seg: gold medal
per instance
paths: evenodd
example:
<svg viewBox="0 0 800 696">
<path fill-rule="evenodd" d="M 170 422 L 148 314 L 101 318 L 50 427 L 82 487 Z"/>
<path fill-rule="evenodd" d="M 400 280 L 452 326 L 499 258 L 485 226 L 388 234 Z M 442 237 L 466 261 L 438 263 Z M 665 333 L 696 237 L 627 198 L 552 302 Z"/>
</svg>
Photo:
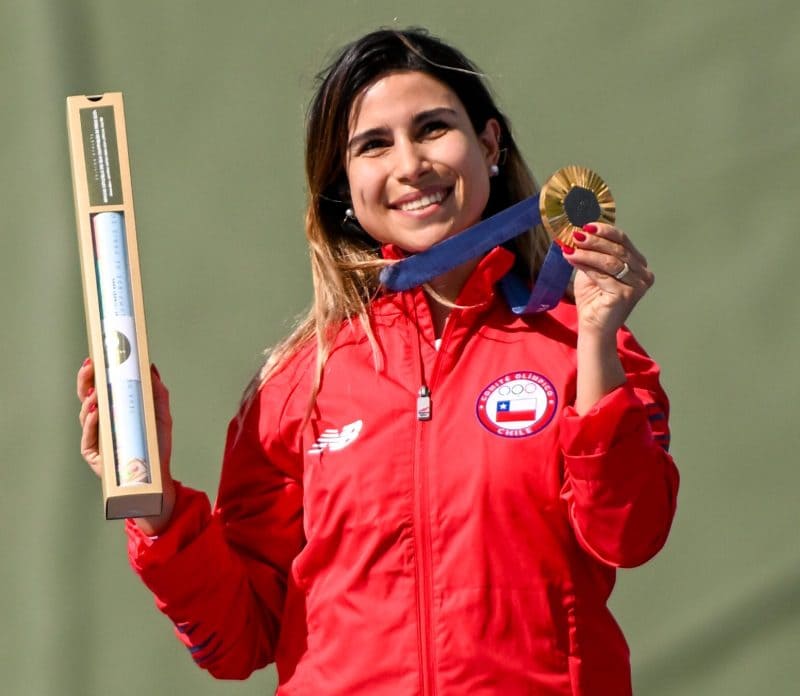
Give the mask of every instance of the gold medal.
<svg viewBox="0 0 800 696">
<path fill-rule="evenodd" d="M 540 193 L 539 202 L 542 224 L 552 240 L 564 246 L 574 247 L 573 233 L 591 222 L 614 223 L 616 210 L 615 202 L 607 185 L 600 176 L 588 168 L 571 165 L 558 170 L 544 185 Z"/>
</svg>

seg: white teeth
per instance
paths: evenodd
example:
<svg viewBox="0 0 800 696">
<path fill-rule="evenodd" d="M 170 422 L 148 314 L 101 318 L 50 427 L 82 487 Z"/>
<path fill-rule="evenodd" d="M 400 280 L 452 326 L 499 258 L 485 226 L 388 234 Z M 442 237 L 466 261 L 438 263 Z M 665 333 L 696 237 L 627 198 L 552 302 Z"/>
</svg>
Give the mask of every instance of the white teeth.
<svg viewBox="0 0 800 696">
<path fill-rule="evenodd" d="M 444 199 L 446 195 L 444 191 L 442 191 L 425 196 L 415 200 L 404 203 L 398 206 L 400 210 L 407 211 L 413 211 L 421 209 L 435 203 L 439 203 Z"/>
</svg>

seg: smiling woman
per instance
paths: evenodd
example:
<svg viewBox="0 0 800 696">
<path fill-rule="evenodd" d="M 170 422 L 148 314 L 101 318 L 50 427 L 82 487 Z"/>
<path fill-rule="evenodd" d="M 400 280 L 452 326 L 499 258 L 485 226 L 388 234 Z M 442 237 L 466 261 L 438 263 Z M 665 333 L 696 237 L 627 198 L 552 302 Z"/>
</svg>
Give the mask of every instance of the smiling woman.
<svg viewBox="0 0 800 696">
<path fill-rule="evenodd" d="M 153 378 L 167 504 L 161 517 L 128 521 L 130 559 L 198 664 L 220 678 L 242 678 L 274 660 L 279 676 L 278 694 L 455 694 L 577 696 L 631 693 L 627 644 L 607 607 L 617 567 L 644 564 L 664 544 L 675 510 L 678 475 L 668 451 L 668 401 L 659 383 L 659 370 L 623 324 L 654 280 L 645 259 L 622 230 L 601 222 L 584 227 L 564 253 L 575 269 L 574 297 L 537 316 L 514 315 L 496 285 L 510 273 L 529 283 L 536 278 L 550 240 L 537 228 L 416 288 L 393 293 L 379 284 L 379 270 L 394 260 L 420 252 L 534 193 L 535 183 L 479 72 L 460 52 L 422 31 L 383 30 L 366 35 L 346 47 L 322 74 L 307 117 L 306 164 L 309 198 L 306 222 L 314 283 L 314 305 L 295 331 L 270 354 L 229 427 L 218 498 L 212 509 L 203 493 L 173 480 L 169 471 L 171 420 L 166 389 L 156 372 Z M 83 454 L 97 465 L 97 423 L 92 364 L 78 372 Z"/>
<path fill-rule="evenodd" d="M 379 79 L 363 91 L 353 106 L 346 169 L 353 209 L 363 229 L 378 242 L 394 244 L 404 251 L 412 253 L 421 251 L 478 221 L 486 207 L 490 190 L 489 180 L 491 168 L 499 159 L 499 123 L 489 118 L 480 134 L 476 133 L 462 104 L 454 92 L 431 76 L 418 72 L 396 72 Z"/>
</svg>

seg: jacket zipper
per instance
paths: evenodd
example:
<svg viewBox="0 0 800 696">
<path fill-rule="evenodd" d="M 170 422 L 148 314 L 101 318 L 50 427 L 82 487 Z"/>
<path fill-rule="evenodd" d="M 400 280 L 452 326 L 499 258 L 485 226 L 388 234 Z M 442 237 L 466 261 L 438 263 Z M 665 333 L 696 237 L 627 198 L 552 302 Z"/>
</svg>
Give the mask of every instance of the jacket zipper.
<svg viewBox="0 0 800 696">
<path fill-rule="evenodd" d="M 420 651 L 421 685 L 422 696 L 433 696 L 435 692 L 435 675 L 431 619 L 432 591 L 431 554 L 427 473 L 422 464 L 423 433 L 424 421 L 416 420 L 416 444 L 414 461 L 415 497 L 416 531 L 415 537 L 416 551 L 418 627 Z"/>
<path fill-rule="evenodd" d="M 416 413 L 418 421 L 424 421 L 431 420 L 432 415 L 431 408 L 431 403 L 430 390 L 423 382 L 419 389 L 417 399 Z"/>
<path fill-rule="evenodd" d="M 446 348 L 451 333 L 454 318 L 452 314 L 445 326 L 432 373 L 431 388 L 426 385 L 422 358 L 417 362 L 419 389 L 417 400 L 417 411 L 414 461 L 415 501 L 416 525 L 417 587 L 418 627 L 420 649 L 421 671 L 421 688 L 423 696 L 436 696 L 434 639 L 432 623 L 433 589 L 431 529 L 430 520 L 429 481 L 427 468 L 423 464 L 425 447 L 424 442 L 425 430 L 425 422 L 432 419 L 431 402 L 432 398 L 431 389 L 435 384 L 440 358 Z M 418 323 L 413 330 L 419 331 Z"/>
</svg>

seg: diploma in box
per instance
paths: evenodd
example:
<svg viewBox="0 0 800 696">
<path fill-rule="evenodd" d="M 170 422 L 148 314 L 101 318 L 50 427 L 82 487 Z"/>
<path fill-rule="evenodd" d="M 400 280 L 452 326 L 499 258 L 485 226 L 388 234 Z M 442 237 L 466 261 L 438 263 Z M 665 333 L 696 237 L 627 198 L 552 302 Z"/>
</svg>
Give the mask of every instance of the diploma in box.
<svg viewBox="0 0 800 696">
<path fill-rule="evenodd" d="M 73 96 L 67 98 L 67 120 L 85 309 L 90 355 L 94 364 L 99 417 L 99 448 L 103 464 L 102 483 L 106 519 L 159 515 L 162 507 L 162 491 L 154 409 L 149 364 L 122 93 L 108 93 L 100 96 Z"/>
</svg>

